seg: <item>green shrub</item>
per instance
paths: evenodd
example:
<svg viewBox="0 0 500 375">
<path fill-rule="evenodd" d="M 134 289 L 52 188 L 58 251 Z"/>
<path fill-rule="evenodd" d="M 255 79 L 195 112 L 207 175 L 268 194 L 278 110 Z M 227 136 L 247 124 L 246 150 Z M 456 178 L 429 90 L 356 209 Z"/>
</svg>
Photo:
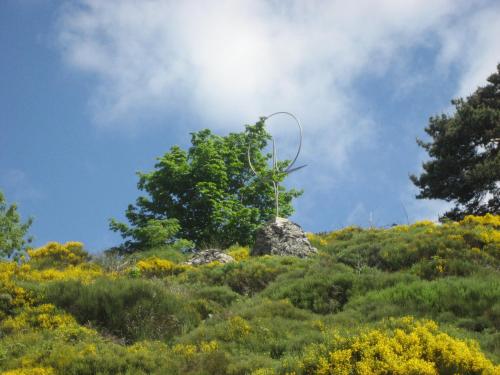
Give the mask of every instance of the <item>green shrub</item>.
<svg viewBox="0 0 500 375">
<path fill-rule="evenodd" d="M 333 255 L 335 259 L 356 269 L 360 269 L 367 266 L 389 271 L 405 270 L 413 266 L 416 273 L 424 278 L 431 279 L 438 277 L 454 275 L 461 276 L 470 274 L 480 267 L 489 267 L 498 268 L 500 264 L 500 237 L 496 224 L 497 217 L 493 216 L 491 221 L 476 217 L 457 223 L 450 223 L 439 225 L 428 222 L 422 222 L 407 226 L 398 226 L 388 229 L 369 229 L 365 230 L 348 228 L 321 236 L 317 235 L 311 236 L 318 245 L 320 249 Z"/>
<path fill-rule="evenodd" d="M 226 307 L 232 304 L 236 300 L 241 296 L 226 286 L 203 286 L 195 291 L 195 295 L 199 298 L 215 302 L 221 306 Z"/>
<path fill-rule="evenodd" d="M 288 299 L 294 306 L 322 314 L 339 312 L 352 296 L 365 294 L 367 291 L 389 287 L 401 282 L 406 283 L 418 279 L 412 275 L 395 273 L 387 273 L 372 269 L 365 269 L 360 273 L 355 273 L 352 269 L 337 266 L 333 268 L 311 267 L 310 269 L 287 273 L 280 276 L 261 294 L 273 299 Z"/>
<path fill-rule="evenodd" d="M 159 282 L 137 279 L 121 279 L 113 280 L 105 278 L 101 278 L 90 284 L 86 285 L 77 281 L 48 283 L 45 292 L 45 299 L 49 302 L 70 312 L 82 324 L 90 323 L 103 331 L 130 341 L 148 338 L 153 339 L 168 339 L 198 324 L 200 317 L 197 311 L 189 305 L 186 299 L 167 291 L 165 287 Z"/>
<path fill-rule="evenodd" d="M 284 283 L 279 280 L 264 291 L 264 295 L 274 299 L 288 299 L 294 306 L 319 313 L 332 313 L 340 310 L 347 301 L 354 282 L 354 275 L 344 274 L 339 276 L 320 274 L 307 275 L 303 278 Z"/>
<path fill-rule="evenodd" d="M 193 244 L 189 241 L 181 239 L 171 244 L 157 247 L 147 250 L 136 252 L 129 256 L 139 260 L 154 257 L 169 260 L 173 262 L 180 263 L 185 261 L 192 255 L 184 251 L 193 247 Z"/>
<path fill-rule="evenodd" d="M 375 321 L 390 315 L 398 316 L 411 315 L 435 319 L 447 314 L 449 321 L 451 316 L 457 319 L 471 319 L 478 322 L 478 327 L 483 326 L 485 322 L 488 327 L 500 329 L 498 318 L 498 301 L 500 301 L 500 277 L 495 273 L 484 277 L 478 276 L 466 278 L 451 277 L 432 281 L 416 281 L 409 284 L 398 284 L 392 287 L 377 291 L 370 292 L 363 296 L 358 297 L 349 302 L 345 308 L 346 315 L 354 311 L 365 317 L 369 321 Z"/>
<path fill-rule="evenodd" d="M 150 258 L 157 258 L 167 260 L 176 263 L 181 263 L 185 261 L 189 258 L 188 254 L 183 252 L 182 250 L 190 246 L 189 241 L 179 240 L 172 244 L 156 247 L 148 250 L 138 251 L 131 254 L 125 254 L 116 249 L 112 250 L 106 250 L 103 254 L 93 257 L 94 261 L 102 266 L 107 272 L 122 272 L 139 261 Z"/>
<path fill-rule="evenodd" d="M 412 273 L 417 275 L 424 279 L 431 280 L 435 279 L 439 277 L 452 275 L 455 276 L 468 276 L 483 269 L 480 265 L 461 259 L 446 259 L 436 256 L 428 260 L 423 260 L 414 264 L 411 268 Z"/>
<path fill-rule="evenodd" d="M 202 341 L 215 340 L 220 343 L 221 349 L 228 353 L 230 364 L 227 372 L 233 374 L 248 374 L 261 367 L 278 366 L 280 358 L 286 355 L 301 353 L 305 345 L 312 342 L 320 342 L 322 335 L 321 324 L 315 315 L 307 311 L 296 308 L 286 300 L 274 301 L 258 297 L 254 297 L 242 303 L 232 304 L 230 315 L 219 316 L 207 321 L 180 339 L 182 343 L 198 343 Z"/>
<path fill-rule="evenodd" d="M 291 257 L 266 256 L 262 257 L 251 258 L 238 262 L 227 263 L 222 265 L 214 264 L 198 267 L 192 270 L 186 272 L 186 277 L 184 281 L 188 283 L 198 283 L 208 285 L 227 285 L 234 291 L 243 295 L 253 295 L 261 291 L 280 274 L 306 265 L 308 261 L 298 259 Z"/>
<path fill-rule="evenodd" d="M 2 357 L 0 364 L 0 370 L 8 370 L 33 367 L 51 369 L 46 374 L 90 375 L 99 374 L 122 374 L 137 375 L 156 374 L 160 375 L 179 374 L 210 374 L 217 375 L 226 373 L 225 369 L 228 365 L 226 354 L 210 343 L 205 343 L 199 346 L 171 347 L 158 341 L 144 341 L 128 346 L 121 345 L 104 339 L 93 331 L 85 328 L 70 329 L 47 331 L 29 331 L 19 334 L 6 337 L 0 340 L 0 350 Z"/>
</svg>

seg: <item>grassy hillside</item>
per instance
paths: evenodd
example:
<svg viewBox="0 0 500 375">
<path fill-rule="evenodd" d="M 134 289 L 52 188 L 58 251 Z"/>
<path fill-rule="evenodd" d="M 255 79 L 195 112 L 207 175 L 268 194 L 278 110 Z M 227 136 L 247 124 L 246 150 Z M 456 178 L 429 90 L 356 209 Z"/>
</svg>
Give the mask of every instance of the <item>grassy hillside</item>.
<svg viewBox="0 0 500 375">
<path fill-rule="evenodd" d="M 483 217 L 468 217 L 461 222 L 438 225 L 428 222 L 385 229 L 363 229 L 352 227 L 329 233 L 310 235 L 310 240 L 319 250 L 319 255 L 309 259 L 270 256 L 249 257 L 247 248 L 234 247 L 227 250 L 238 262 L 194 267 L 181 264 L 188 256 L 173 248 L 161 248 L 125 257 L 110 255 L 90 258 L 80 243 L 52 244 L 32 250 L 21 263 L 0 262 L 0 369 L 6 374 L 408 374 L 500 374 L 500 348 L 500 217 L 488 215 Z"/>
</svg>

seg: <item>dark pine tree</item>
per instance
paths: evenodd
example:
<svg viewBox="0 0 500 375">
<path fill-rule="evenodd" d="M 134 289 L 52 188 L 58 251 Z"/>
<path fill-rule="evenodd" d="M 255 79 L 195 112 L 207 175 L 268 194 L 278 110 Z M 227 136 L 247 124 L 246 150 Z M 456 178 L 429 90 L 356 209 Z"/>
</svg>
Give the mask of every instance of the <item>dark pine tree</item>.
<svg viewBox="0 0 500 375">
<path fill-rule="evenodd" d="M 465 100 L 461 99 L 451 100 L 457 111 L 451 116 L 443 115 L 430 118 L 428 127 L 424 130 L 433 139 L 429 142 L 417 140 L 418 144 L 428 152 L 431 159 L 423 164 L 423 173 L 419 176 L 411 175 L 411 180 L 421 190 L 416 198 L 441 199 L 455 203 L 455 208 L 445 213 L 441 219 L 460 220 L 466 215 L 482 215 L 487 213 L 500 214 L 500 156 L 499 152 L 500 134 L 500 63 L 496 73 L 492 74 L 488 79 L 489 84 L 479 88 Z"/>
</svg>

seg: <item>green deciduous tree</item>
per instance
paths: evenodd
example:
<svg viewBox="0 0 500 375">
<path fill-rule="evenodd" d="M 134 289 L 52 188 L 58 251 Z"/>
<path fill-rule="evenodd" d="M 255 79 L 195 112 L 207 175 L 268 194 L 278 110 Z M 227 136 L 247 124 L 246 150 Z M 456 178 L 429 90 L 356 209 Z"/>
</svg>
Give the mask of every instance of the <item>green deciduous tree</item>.
<svg viewBox="0 0 500 375">
<path fill-rule="evenodd" d="M 462 99 L 453 100 L 456 111 L 452 116 L 444 115 L 431 117 L 426 131 L 432 138 L 431 142 L 417 140 L 418 144 L 427 151 L 431 159 L 423 164 L 424 172 L 419 176 L 410 176 L 413 183 L 421 189 L 418 198 L 442 199 L 455 203 L 455 208 L 444 214 L 444 218 L 458 220 L 469 214 L 481 215 L 487 213 L 500 214 L 500 155 L 499 151 L 500 135 L 500 63 L 496 72 L 488 78 L 489 85 L 479 88 L 470 96 L 466 100 Z"/>
<path fill-rule="evenodd" d="M 9 257 L 25 250 L 26 245 L 31 242 L 31 238 L 26 236 L 29 228 L 32 223 L 32 219 L 28 219 L 25 223 L 22 223 L 15 204 L 8 205 L 5 200 L 3 193 L 0 190 L 0 256 Z"/>
<path fill-rule="evenodd" d="M 191 147 L 186 151 L 175 145 L 157 161 L 154 171 L 147 173 L 138 173 L 139 179 L 138 188 L 149 195 L 138 197 L 135 205 L 129 205 L 126 215 L 131 227 L 112 219 L 110 229 L 135 237 L 134 231 L 149 226 L 152 220 L 160 221 L 175 219 L 180 226 L 176 237 L 191 240 L 199 246 L 228 246 L 235 243 L 246 245 L 253 242 L 255 230 L 263 223 L 274 217 L 274 193 L 271 182 L 255 176 L 248 165 L 247 150 L 250 144 L 253 166 L 261 176 L 270 176 L 274 174 L 267 165 L 271 155 L 262 153 L 270 138 L 262 119 L 254 125 L 247 125 L 244 132 L 220 136 L 214 134 L 207 129 L 191 133 Z M 280 188 L 280 215 L 286 217 L 293 214 L 292 199 L 302 194 L 299 190 Z M 280 180 L 285 177 L 278 173 Z"/>
<path fill-rule="evenodd" d="M 123 247 L 130 250 L 135 249 L 145 249 L 152 248 L 163 245 L 173 241 L 180 228 L 179 224 L 177 219 L 150 219 L 138 225 L 131 227 L 124 223 L 111 219 L 110 222 L 110 228 L 114 231 L 120 232 L 123 238 L 127 239 Z"/>
</svg>

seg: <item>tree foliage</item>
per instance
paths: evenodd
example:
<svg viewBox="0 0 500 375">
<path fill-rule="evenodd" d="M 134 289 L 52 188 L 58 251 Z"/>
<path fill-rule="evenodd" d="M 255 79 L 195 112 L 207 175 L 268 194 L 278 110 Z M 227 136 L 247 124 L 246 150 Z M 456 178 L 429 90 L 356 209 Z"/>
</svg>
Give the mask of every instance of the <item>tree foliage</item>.
<svg viewBox="0 0 500 375">
<path fill-rule="evenodd" d="M 444 114 L 430 118 L 429 125 L 425 130 L 432 138 L 432 142 L 417 141 L 419 145 L 427 151 L 431 159 L 423 164 L 424 172 L 419 176 L 410 176 L 413 183 L 420 188 L 419 198 L 442 199 L 455 202 L 455 207 L 443 216 L 455 220 L 461 219 L 466 215 L 479 215 L 487 213 L 499 214 L 500 210 L 500 156 L 499 152 L 500 134 L 500 63 L 497 67 L 497 72 L 488 78 L 489 84 L 480 88 L 465 100 L 459 99 L 451 101 L 457 111 L 451 116 Z"/>
<path fill-rule="evenodd" d="M 135 249 L 148 249 L 164 245 L 173 241 L 174 237 L 178 232 L 180 228 L 177 219 L 150 219 L 136 226 L 131 227 L 126 224 L 111 218 L 110 223 L 110 228 L 114 231 L 120 232 L 122 236 L 126 240 L 123 247 L 128 250 L 132 251 Z"/>
<path fill-rule="evenodd" d="M 16 204 L 8 205 L 1 190 L 0 193 L 0 256 L 6 256 L 8 257 L 14 255 L 19 252 L 23 251 L 28 243 L 31 242 L 31 238 L 26 237 L 27 232 L 32 222 L 32 219 L 28 219 L 25 223 L 22 223 L 17 208 Z"/>
<path fill-rule="evenodd" d="M 149 195 L 138 197 L 135 205 L 129 205 L 126 216 L 131 226 L 111 220 L 111 229 L 136 239 L 138 230 L 154 223 L 167 223 L 163 220 L 176 220 L 179 226 L 176 237 L 191 240 L 199 246 L 228 246 L 235 243 L 245 245 L 253 242 L 254 233 L 257 227 L 274 216 L 274 191 L 269 180 L 272 176 L 281 180 L 285 177 L 282 173 L 274 174 L 267 164 L 272 155 L 262 153 L 270 138 L 262 119 L 254 125 L 247 125 L 245 131 L 224 136 L 215 135 L 207 129 L 191 133 L 191 147 L 186 151 L 175 145 L 157 161 L 154 171 L 147 173 L 138 173 L 139 179 L 138 188 Z M 280 187 L 280 212 L 282 216 L 289 216 L 294 211 L 290 201 L 302 193 L 296 190 Z M 247 153 L 249 145 L 254 167 L 262 178 L 257 178 L 249 167 Z M 279 166 L 284 168 L 285 162 L 281 162 Z"/>
</svg>

